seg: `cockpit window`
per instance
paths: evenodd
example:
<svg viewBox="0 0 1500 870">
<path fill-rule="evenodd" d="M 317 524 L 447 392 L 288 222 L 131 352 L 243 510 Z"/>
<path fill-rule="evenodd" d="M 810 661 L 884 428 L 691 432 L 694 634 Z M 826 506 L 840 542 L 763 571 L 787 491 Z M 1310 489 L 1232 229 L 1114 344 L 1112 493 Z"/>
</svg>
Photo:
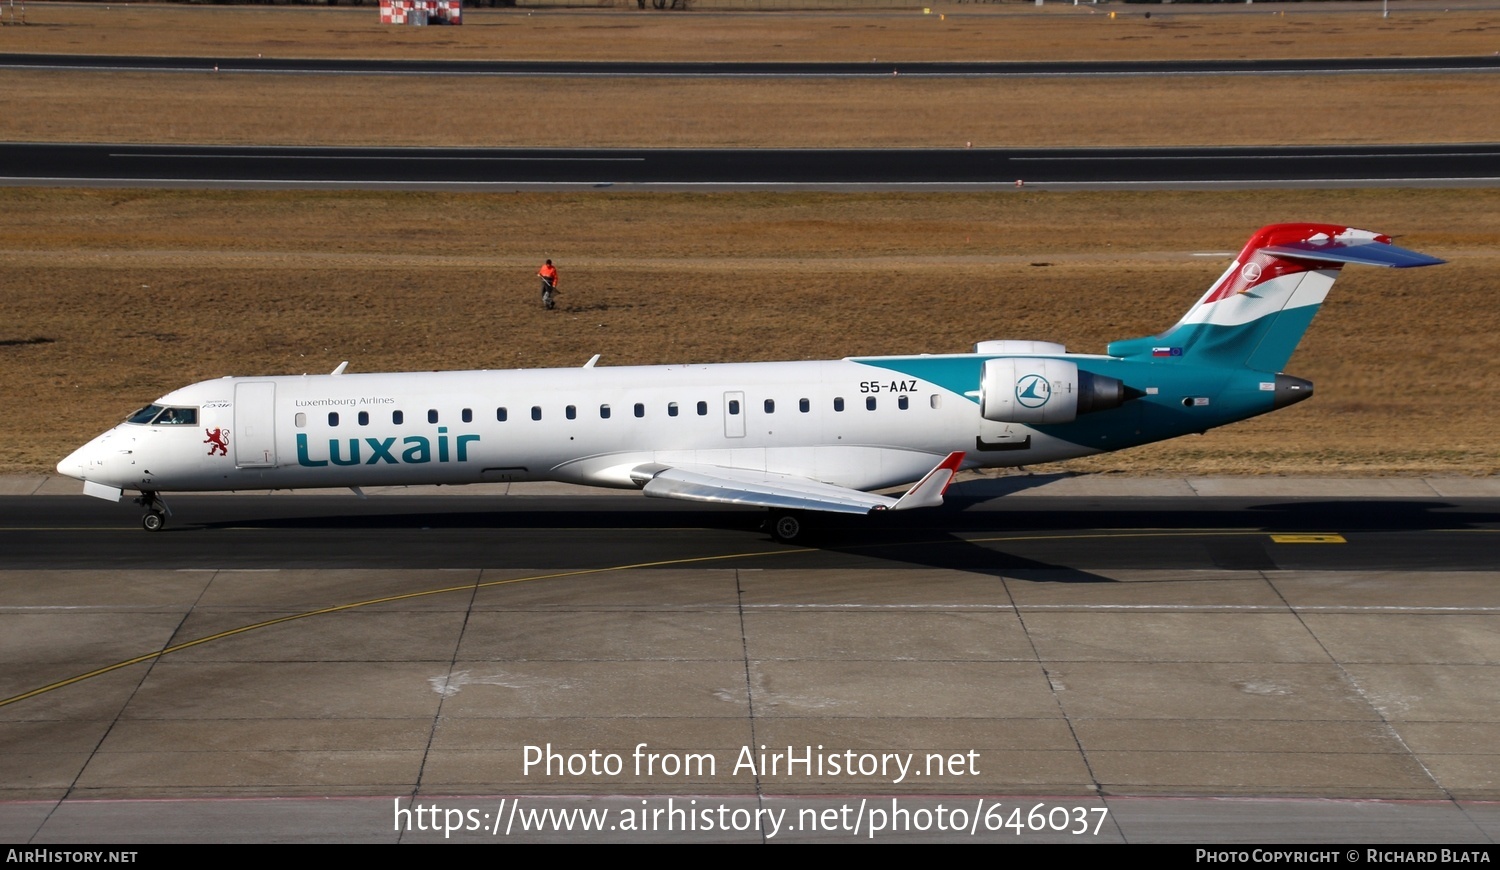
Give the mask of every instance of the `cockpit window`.
<svg viewBox="0 0 1500 870">
<path fill-rule="evenodd" d="M 197 426 L 197 408 L 166 407 L 154 422 L 154 425 L 178 425 Z"/>
<path fill-rule="evenodd" d="M 127 422 L 141 424 L 195 426 L 197 422 L 197 408 L 191 407 L 165 407 L 151 404 L 127 418 Z"/>
<path fill-rule="evenodd" d="M 162 406 L 151 404 L 139 410 L 128 417 L 126 422 L 130 423 L 143 424 L 149 423 L 163 410 Z"/>
</svg>

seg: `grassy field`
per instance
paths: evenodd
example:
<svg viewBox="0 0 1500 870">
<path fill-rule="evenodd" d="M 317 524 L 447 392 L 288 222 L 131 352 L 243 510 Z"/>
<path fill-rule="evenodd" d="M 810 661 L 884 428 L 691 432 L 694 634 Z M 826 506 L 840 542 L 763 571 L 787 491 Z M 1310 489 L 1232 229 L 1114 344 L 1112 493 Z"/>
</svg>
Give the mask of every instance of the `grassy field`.
<svg viewBox="0 0 1500 870">
<path fill-rule="evenodd" d="M 0 424 L 0 471 L 39 470 L 128 412 L 177 385 L 221 375 L 325 372 L 347 358 L 353 370 L 573 366 L 600 352 L 606 365 L 961 351 L 986 338 L 1044 338 L 1096 353 L 1111 339 L 1151 334 L 1173 323 L 1220 272 L 1228 257 L 1191 254 L 1233 251 L 1262 223 L 1294 218 L 1338 220 L 1402 235 L 1401 242 L 1453 262 L 1417 271 L 1350 269 L 1288 368 L 1317 382 L 1318 397 L 1295 408 L 1208 435 L 1066 466 L 1148 473 L 1494 473 L 1500 467 L 1500 378 L 1495 377 L 1494 348 L 1500 317 L 1493 293 L 1500 268 L 1500 191 L 1369 191 L 1248 193 L 760 194 L 425 194 L 0 190 L 0 377 L 10 414 Z M 546 313 L 537 305 L 533 274 L 543 256 L 556 259 L 563 274 L 561 311 Z"/>
<path fill-rule="evenodd" d="M 221 143 L 545 146 L 1018 147 L 1173 144 L 1293 144 L 1492 141 L 1500 138 L 1500 91 L 1494 75 L 1265 76 L 982 79 L 755 80 L 233 75 L 212 73 L 97 73 L 11 70 L 0 72 L 0 140 Z M 1116 5 L 1113 19 L 1099 7 L 957 4 L 905 11 L 713 14 L 711 3 L 690 14 L 639 13 L 634 10 L 471 10 L 463 27 L 404 28 L 379 25 L 373 8 L 296 9 L 263 7 L 61 6 L 30 4 L 27 27 L 0 27 L 0 51 L 162 55 L 545 59 L 875 61 L 896 71 L 903 61 L 1210 58 L 1491 54 L 1500 49 L 1500 14 L 1486 12 L 1354 14 L 1343 4 L 1271 4 L 1255 14 L 1221 7 L 1184 11 Z"/>
<path fill-rule="evenodd" d="M 1316 400 L 1234 428 L 1066 467 L 1139 473 L 1493 473 L 1500 468 L 1500 376 L 1493 351 L 1500 328 L 1500 192 L 1489 190 L 1305 191 L 1219 193 L 779 194 L 426 194 L 0 190 L 0 397 L 14 412 L 0 422 L 0 471 L 44 471 L 71 448 L 167 390 L 204 377 L 327 371 L 346 358 L 354 370 L 578 365 L 597 351 L 611 364 L 959 351 L 984 338 L 1049 338 L 1081 351 L 1170 326 L 1222 269 L 1227 255 L 1262 223 L 1326 219 L 1404 235 L 1402 242 L 1453 262 L 1413 273 L 1351 268 L 1289 368 L 1319 383 Z M 495 145 L 1063 146 L 1204 143 L 1494 141 L 1500 138 L 1500 89 L 1485 75 L 957 81 L 744 82 L 98 74 L 0 71 L 0 140 Z M 631 10 L 471 12 L 464 28 L 380 28 L 368 9 L 31 5 L 26 26 L 0 27 L 0 51 L 382 57 L 905 60 L 1479 54 L 1500 49 L 1500 19 L 1489 13 L 1337 14 L 1322 4 L 1200 14 L 1116 6 L 1117 19 L 1085 7 L 935 5 L 933 15 L 885 10 L 823 14 L 638 14 Z M 535 303 L 534 269 L 548 255 L 563 268 L 563 310 L 548 315 Z"/>
<path fill-rule="evenodd" d="M 1492 11 L 1445 10 L 1436 4 L 1382 19 L 1377 4 L 1258 3 L 1250 8 L 1033 5 L 915 2 L 911 8 L 818 12 L 717 12 L 712 1 L 699 0 L 691 13 L 669 14 L 629 9 L 465 9 L 463 27 L 397 27 L 380 25 L 376 6 L 320 8 L 187 6 L 138 4 L 26 4 L 26 26 L 0 27 L 0 52 L 243 57 L 247 56 L 502 59 L 836 61 L 998 60 L 1426 56 L 1479 55 L 1500 50 L 1500 21 Z"/>
<path fill-rule="evenodd" d="M 1500 138 L 1500 74 L 1336 76 L 1337 98 L 1329 98 L 1329 76 L 977 80 L 964 79 L 782 80 L 605 79 L 582 85 L 576 79 L 266 76 L 11 71 L 0 94 L 0 140 L 226 144 L 595 147 L 1034 147 L 1109 145 L 1252 145 L 1494 141 Z"/>
</svg>

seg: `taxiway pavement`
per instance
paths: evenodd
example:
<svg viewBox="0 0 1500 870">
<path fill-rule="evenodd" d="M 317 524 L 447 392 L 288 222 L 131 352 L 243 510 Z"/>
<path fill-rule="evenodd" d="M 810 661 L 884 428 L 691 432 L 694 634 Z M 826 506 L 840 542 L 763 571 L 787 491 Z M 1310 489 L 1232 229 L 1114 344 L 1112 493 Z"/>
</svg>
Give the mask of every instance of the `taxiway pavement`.
<svg viewBox="0 0 1500 870">
<path fill-rule="evenodd" d="M 816 547 L 779 546 L 755 528 L 754 512 L 689 510 L 634 495 L 378 496 L 247 495 L 176 499 L 174 525 L 156 535 L 138 529 L 133 508 L 71 496 L 0 497 L 0 837 L 13 842 L 527 840 L 843 840 L 881 820 L 926 819 L 927 829 L 884 830 L 875 839 L 1493 843 L 1500 832 L 1500 484 L 1491 479 L 1443 478 L 1364 481 L 1143 480 L 1099 477 L 978 480 L 958 488 L 955 509 L 871 535 L 840 525 Z M 712 808 L 723 827 L 623 831 L 648 809 L 661 825 Z M 615 829 L 559 831 L 557 811 L 596 811 Z M 400 811 L 421 807 L 483 830 L 431 831 Z M 832 770 L 832 760 L 908 759 L 910 770 Z M 52 479 L 8 479 L 5 492 L 77 491 Z M 1023 831 L 985 826 L 1038 808 L 1051 821 Z M 938 830 L 938 806 L 971 820 L 973 830 Z M 789 750 L 822 768 L 760 764 Z M 1099 828 L 1072 834 L 1077 812 Z M 620 769 L 586 768 L 590 752 Z M 548 751 L 571 761 L 527 765 Z"/>
<path fill-rule="evenodd" d="M 1019 149 L 738 149 L 384 148 L 18 143 L 0 143 L 1 183 L 9 185 L 500 190 L 544 187 L 673 189 L 780 188 L 956 190 L 1046 185 L 1060 189 L 1087 189 L 1327 186 L 1490 186 L 1500 180 L 1500 146 L 1491 142 L 1429 145 Z"/>
</svg>

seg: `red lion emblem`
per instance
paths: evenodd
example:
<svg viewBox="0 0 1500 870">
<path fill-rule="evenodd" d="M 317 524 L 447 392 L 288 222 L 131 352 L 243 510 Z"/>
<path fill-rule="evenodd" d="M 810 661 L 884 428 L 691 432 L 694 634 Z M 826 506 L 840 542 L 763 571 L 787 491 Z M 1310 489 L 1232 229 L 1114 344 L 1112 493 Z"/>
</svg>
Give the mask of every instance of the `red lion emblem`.
<svg viewBox="0 0 1500 870">
<path fill-rule="evenodd" d="M 227 442 L 230 430 L 219 428 L 211 430 L 205 430 L 207 437 L 203 443 L 211 445 L 207 455 L 212 456 L 216 455 L 227 456 Z"/>
</svg>

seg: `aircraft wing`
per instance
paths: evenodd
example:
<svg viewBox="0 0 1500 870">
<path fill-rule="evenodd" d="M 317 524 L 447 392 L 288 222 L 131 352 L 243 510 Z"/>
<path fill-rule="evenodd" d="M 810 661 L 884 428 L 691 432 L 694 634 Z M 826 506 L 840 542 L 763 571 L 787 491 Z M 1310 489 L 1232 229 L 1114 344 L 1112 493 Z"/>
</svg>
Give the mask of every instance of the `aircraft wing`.
<svg viewBox="0 0 1500 870">
<path fill-rule="evenodd" d="M 713 466 L 646 464 L 633 469 L 632 477 L 643 484 L 643 491 L 647 496 L 729 504 L 752 505 L 785 510 L 801 510 L 861 514 L 882 510 L 900 510 L 941 505 L 945 491 L 966 454 L 957 452 L 949 455 L 900 498 L 864 492 L 792 475 Z"/>
</svg>

